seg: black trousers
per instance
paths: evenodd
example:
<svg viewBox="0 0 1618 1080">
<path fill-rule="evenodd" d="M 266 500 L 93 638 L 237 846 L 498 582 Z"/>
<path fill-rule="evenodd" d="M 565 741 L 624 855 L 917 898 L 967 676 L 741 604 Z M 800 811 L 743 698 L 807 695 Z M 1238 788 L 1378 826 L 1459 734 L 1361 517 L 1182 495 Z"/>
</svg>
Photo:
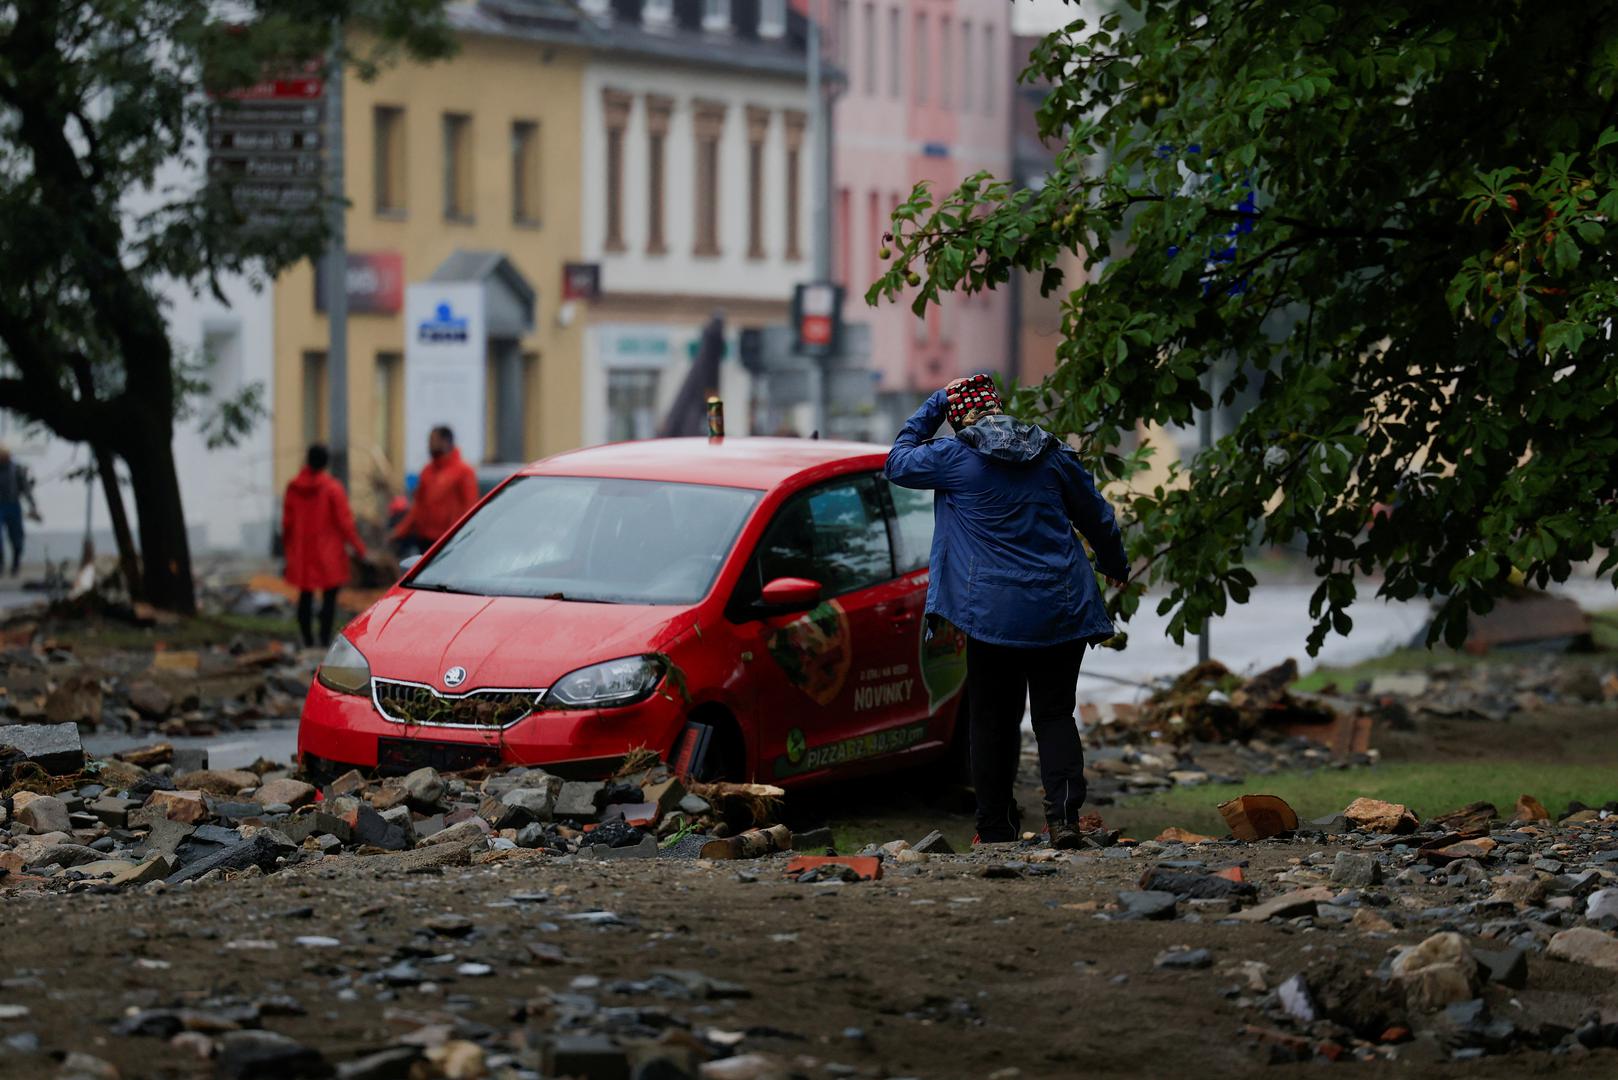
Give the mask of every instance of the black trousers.
<svg viewBox="0 0 1618 1080">
<path fill-rule="evenodd" d="M 317 644 L 324 646 L 329 645 L 332 639 L 335 620 L 338 590 L 331 589 L 323 591 L 320 615 L 320 635 L 318 643 L 314 635 L 313 616 L 314 592 L 306 590 L 300 592 L 297 609 L 297 617 L 303 643 L 307 648 Z"/>
<path fill-rule="evenodd" d="M 1083 750 L 1075 717 L 1076 683 L 1086 646 L 1083 640 L 1036 648 L 1010 647 L 970 639 L 967 648 L 970 764 L 977 803 L 977 831 L 983 842 L 1004 842 L 1016 839 L 1021 825 L 1012 795 L 1021 747 L 1021 719 L 1027 701 L 1037 741 L 1047 823 L 1076 823 L 1086 796 Z"/>
</svg>

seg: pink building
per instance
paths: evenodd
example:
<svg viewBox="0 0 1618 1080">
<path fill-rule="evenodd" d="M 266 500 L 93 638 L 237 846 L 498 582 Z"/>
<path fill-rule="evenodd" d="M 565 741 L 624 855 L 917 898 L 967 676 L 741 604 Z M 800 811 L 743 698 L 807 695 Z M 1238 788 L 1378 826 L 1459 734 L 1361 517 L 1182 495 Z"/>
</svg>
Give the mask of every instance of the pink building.
<svg viewBox="0 0 1618 1080">
<path fill-rule="evenodd" d="M 1012 300 L 1005 291 L 949 298 L 920 321 L 904 303 L 865 307 L 862 295 L 883 267 L 878 255 L 889 214 L 918 180 L 930 181 L 935 191 L 945 192 L 979 169 L 1007 178 L 1012 174 L 1014 67 L 1010 4 L 1002 0 L 793 0 L 796 9 L 826 18 L 829 57 L 846 79 L 834 113 L 833 274 L 848 287 L 847 322 L 869 322 L 880 412 L 905 416 L 919 398 L 950 379 L 977 370 L 1005 371 L 1012 332 Z"/>
</svg>

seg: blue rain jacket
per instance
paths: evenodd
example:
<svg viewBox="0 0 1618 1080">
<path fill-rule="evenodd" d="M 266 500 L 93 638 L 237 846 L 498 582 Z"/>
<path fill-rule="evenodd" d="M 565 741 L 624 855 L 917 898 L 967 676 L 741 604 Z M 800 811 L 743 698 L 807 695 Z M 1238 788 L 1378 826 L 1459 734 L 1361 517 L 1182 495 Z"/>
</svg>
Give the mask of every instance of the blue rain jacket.
<svg viewBox="0 0 1618 1080">
<path fill-rule="evenodd" d="M 1128 563 L 1113 511 L 1072 449 L 1041 427 L 1001 415 L 986 417 L 951 438 L 930 438 L 945 419 L 945 394 L 936 391 L 905 424 L 886 460 L 885 475 L 903 487 L 935 490 L 935 524 L 926 612 L 948 620 L 974 639 L 1007 646 L 1038 647 L 1079 639 L 1094 643 L 1114 634 L 1089 560 L 1074 530 L 1089 542 L 1102 573 L 1121 580 L 1128 578 Z"/>
</svg>

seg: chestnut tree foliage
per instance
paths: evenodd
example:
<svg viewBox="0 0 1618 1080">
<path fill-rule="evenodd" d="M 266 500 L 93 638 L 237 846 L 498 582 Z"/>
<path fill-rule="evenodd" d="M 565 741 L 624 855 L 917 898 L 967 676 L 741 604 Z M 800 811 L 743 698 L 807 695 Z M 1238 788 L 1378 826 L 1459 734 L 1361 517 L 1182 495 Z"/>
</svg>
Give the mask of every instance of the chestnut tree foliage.
<svg viewBox="0 0 1618 1080">
<path fill-rule="evenodd" d="M 1038 115 L 1042 135 L 1062 148 L 1042 188 L 1018 190 L 983 173 L 944 193 L 919 185 L 893 215 L 892 264 L 866 298 L 911 296 L 918 313 L 948 292 L 992 289 L 1020 272 L 1040 273 L 1045 293 L 1065 289 L 1057 258 L 1080 252 L 1092 278 L 1066 294 L 1058 369 L 1042 387 L 1019 389 L 1015 407 L 1076 441 L 1101 478 L 1125 479 L 1143 465 L 1141 452 L 1121 453 L 1123 435 L 1141 423 L 1189 424 L 1212 403 L 1203 374 L 1218 365 L 1217 397 L 1255 401 L 1229 433 L 1179 467 L 1174 482 L 1129 500 L 1123 511 L 1138 578 L 1114 603 L 1127 616 L 1147 582 L 1160 584 L 1176 641 L 1247 596 L 1255 580 L 1241 562 L 1249 543 L 1303 542 L 1319 576 L 1308 648 L 1351 628 L 1350 606 L 1369 579 L 1380 596 L 1440 600 L 1429 642 L 1464 638 L 1468 612 L 1486 612 L 1517 578 L 1544 585 L 1592 558 L 1618 585 L 1618 556 L 1605 553 L 1618 523 L 1618 366 L 1610 361 L 1618 285 L 1618 3 L 1547 4 L 1486 0 L 1463 5 L 1362 0 L 1334 4 L 1276 0 L 1142 0 L 1092 26 L 1078 20 L 1040 42 L 1023 77 L 1053 85 Z"/>
<path fill-rule="evenodd" d="M 264 78 L 339 59 L 362 78 L 399 55 L 438 58 L 454 48 L 440 0 L 244 0 L 218 5 L 192 0 L 15 0 L 0 11 L 0 406 L 91 448 L 103 478 L 121 548 L 130 547 L 112 461 L 126 465 L 139 523 L 140 571 L 131 552 L 123 560 L 130 591 L 161 607 L 190 612 L 195 602 L 182 501 L 172 451 L 173 426 L 197 377 L 170 342 L 161 299 L 165 282 L 208 288 L 228 273 L 267 279 L 289 264 L 321 252 L 329 236 L 323 207 L 274 231 L 250 230 L 220 183 L 202 182 L 211 95 L 226 95 Z M 353 28 L 340 55 L 332 48 L 339 28 Z"/>
</svg>

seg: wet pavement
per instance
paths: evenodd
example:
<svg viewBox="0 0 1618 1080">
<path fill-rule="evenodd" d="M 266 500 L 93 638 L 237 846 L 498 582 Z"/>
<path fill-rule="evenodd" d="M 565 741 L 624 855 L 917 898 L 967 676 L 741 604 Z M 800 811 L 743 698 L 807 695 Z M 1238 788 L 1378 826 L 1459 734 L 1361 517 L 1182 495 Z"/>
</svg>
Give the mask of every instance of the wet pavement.
<svg viewBox="0 0 1618 1080">
<path fill-rule="evenodd" d="M 178 749 L 199 748 L 208 750 L 210 767 L 217 769 L 244 768 L 260 758 L 281 762 L 290 762 L 295 754 L 297 722 L 295 717 L 264 722 L 262 727 L 228 732 L 209 737 L 157 736 L 147 733 L 130 734 L 97 732 L 85 735 L 82 740 L 86 751 L 91 757 L 107 757 L 122 751 L 163 740 Z"/>
</svg>

